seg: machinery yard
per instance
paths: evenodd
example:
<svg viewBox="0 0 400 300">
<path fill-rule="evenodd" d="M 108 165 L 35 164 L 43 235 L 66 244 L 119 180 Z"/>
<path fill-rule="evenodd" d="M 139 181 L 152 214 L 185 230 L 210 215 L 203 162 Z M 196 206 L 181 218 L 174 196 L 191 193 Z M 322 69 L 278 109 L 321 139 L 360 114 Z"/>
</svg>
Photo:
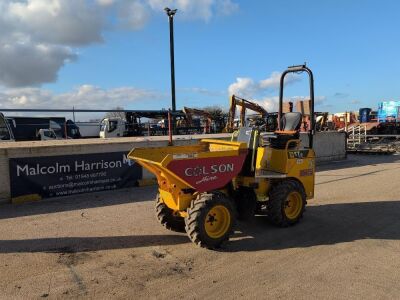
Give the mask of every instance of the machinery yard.
<svg viewBox="0 0 400 300">
<path fill-rule="evenodd" d="M 155 186 L 99 193 L 85 194 L 20 205 L 3 204 L 0 213 L 0 268 L 2 297 L 9 298 L 121 298 L 146 298 L 169 299 L 173 298 L 210 299 L 222 294 L 228 298 L 289 298 L 296 299 L 323 298 L 344 298 L 383 299 L 396 298 L 400 291 L 399 281 L 400 219 L 399 186 L 392 183 L 400 181 L 400 158 L 396 155 L 373 156 L 369 155 L 349 155 L 347 160 L 322 164 L 317 168 L 314 200 L 309 200 L 303 221 L 291 228 L 278 228 L 271 225 L 261 216 L 236 225 L 234 237 L 219 250 L 215 251 L 194 247 L 186 235 L 169 231 L 160 226 L 154 215 L 154 200 L 157 190 Z"/>
<path fill-rule="evenodd" d="M 398 299 L 400 294 L 400 123 L 398 32 L 400 1 L 376 2 L 330 1 L 156 0 L 117 1 L 113 0 L 4 0 L 2 4 L 0 51 L 0 299 Z"/>
</svg>

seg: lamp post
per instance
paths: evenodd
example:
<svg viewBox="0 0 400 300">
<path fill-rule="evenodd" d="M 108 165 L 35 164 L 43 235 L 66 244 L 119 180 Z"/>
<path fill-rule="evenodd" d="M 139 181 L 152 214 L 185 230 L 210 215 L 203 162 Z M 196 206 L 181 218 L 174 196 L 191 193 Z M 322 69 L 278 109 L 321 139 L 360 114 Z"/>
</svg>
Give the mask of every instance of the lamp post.
<svg viewBox="0 0 400 300">
<path fill-rule="evenodd" d="M 164 9 L 167 15 L 169 20 L 170 38 L 170 51 L 171 71 L 171 86 L 172 106 L 172 112 L 176 112 L 176 107 L 175 86 L 175 76 L 174 55 L 174 29 L 173 25 L 174 17 L 177 11 L 177 9 L 171 9 L 167 7 Z"/>
</svg>

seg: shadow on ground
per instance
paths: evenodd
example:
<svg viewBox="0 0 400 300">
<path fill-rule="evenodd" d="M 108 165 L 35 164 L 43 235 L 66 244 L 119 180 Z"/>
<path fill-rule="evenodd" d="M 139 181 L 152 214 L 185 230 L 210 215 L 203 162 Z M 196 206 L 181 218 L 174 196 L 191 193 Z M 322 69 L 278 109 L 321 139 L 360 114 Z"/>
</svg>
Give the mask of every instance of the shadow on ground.
<svg viewBox="0 0 400 300">
<path fill-rule="evenodd" d="M 384 202 L 372 202 L 332 204 L 308 207 L 300 223 L 288 228 L 277 228 L 269 224 L 266 217 L 257 217 L 248 223 L 241 223 L 239 227 L 241 238 L 231 241 L 226 247 L 226 251 L 252 251 L 294 248 L 301 248 L 322 245 L 329 245 L 366 239 L 400 240 L 400 201 L 386 201 Z"/>
<path fill-rule="evenodd" d="M 373 171 L 368 172 L 364 172 L 357 174 L 344 174 L 346 175 L 338 174 L 338 175 L 331 172 L 327 174 L 317 174 L 317 182 L 315 184 L 316 186 L 321 185 L 327 184 L 335 182 L 347 181 L 348 180 L 361 177 L 365 177 L 373 175 L 377 175 L 381 173 L 388 172 L 392 171 L 396 169 L 400 169 L 400 165 L 397 165 L 392 168 L 386 168 L 380 169 Z M 332 178 L 333 176 L 340 177 L 338 178 L 325 181 L 319 181 L 318 179 L 322 179 L 325 177 Z"/>
<path fill-rule="evenodd" d="M 277 228 L 269 224 L 265 217 L 256 217 L 251 221 L 239 224 L 238 231 L 230 242 L 220 250 L 229 252 L 271 250 L 294 248 L 302 248 L 323 245 L 329 245 L 366 239 L 400 240 L 400 201 L 386 201 L 384 202 L 373 202 L 332 204 L 308 207 L 303 220 L 297 225 L 287 228 Z M 103 250 L 131 248 L 189 243 L 189 239 L 183 234 L 176 234 L 166 231 L 164 235 L 117 236 L 111 237 L 70 237 L 12 240 L 0 240 L 0 253 L 33 252 L 79 252 Z"/>
<path fill-rule="evenodd" d="M 391 154 L 389 155 L 384 155 L 362 154 L 349 154 L 346 159 L 332 162 L 324 162 L 318 163 L 316 168 L 317 172 L 344 169 L 365 166 L 373 166 L 378 165 L 384 163 L 400 163 L 400 156 Z"/>
<path fill-rule="evenodd" d="M 4 219 L 42 214 L 53 213 L 100 207 L 130 203 L 148 201 L 153 201 L 157 192 L 157 186 L 149 186 L 147 187 L 138 187 L 114 191 L 101 192 L 90 194 L 84 194 L 69 196 L 47 199 L 41 201 L 22 204 L 6 204 L 0 205 L 0 220 Z M 114 195 L 118 192 L 118 196 Z"/>
<path fill-rule="evenodd" d="M 188 238 L 184 235 L 172 235 L 167 232 L 165 235 L 147 235 L 125 236 L 99 237 L 72 237 L 50 238 L 29 239 L 17 240 L 0 240 L 0 253 L 8 253 L 29 252 L 33 253 L 37 252 L 58 253 L 70 253 L 117 249 L 134 248 L 163 245 L 172 245 L 181 244 L 189 242 Z"/>
</svg>

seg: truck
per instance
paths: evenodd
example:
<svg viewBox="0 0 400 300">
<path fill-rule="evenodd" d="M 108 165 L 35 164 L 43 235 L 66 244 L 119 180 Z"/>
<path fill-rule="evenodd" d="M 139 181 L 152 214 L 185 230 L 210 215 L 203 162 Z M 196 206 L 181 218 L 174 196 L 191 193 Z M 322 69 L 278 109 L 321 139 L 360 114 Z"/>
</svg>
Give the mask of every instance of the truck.
<svg viewBox="0 0 400 300">
<path fill-rule="evenodd" d="M 168 135 L 168 110 L 147 110 L 145 111 L 141 111 L 125 112 L 125 117 L 108 118 L 104 118 L 101 123 L 100 134 L 100 138 L 124 137 L 131 136 L 156 135 Z M 203 133 L 204 129 L 201 125 L 200 119 L 195 119 L 191 118 L 192 114 L 180 110 L 171 113 L 171 117 L 175 120 L 176 127 L 175 128 L 175 133 L 179 135 L 190 134 L 196 134 Z M 156 120 L 159 120 L 157 124 L 150 125 L 149 123 L 143 122 L 142 123 L 141 118 Z M 188 110 L 199 112 L 201 110 L 187 109 Z M 197 120 L 197 127 L 195 123 Z"/>
<path fill-rule="evenodd" d="M 50 137 L 54 135 L 50 132 L 52 131 L 58 139 L 67 138 L 79 138 L 80 136 L 79 129 L 72 120 L 67 120 L 63 117 L 30 117 L 15 116 L 11 117 L 5 117 L 9 127 L 11 130 L 15 140 L 18 141 L 26 141 L 46 139 L 55 139 Z M 46 137 L 43 135 L 46 131 Z"/>
<path fill-rule="evenodd" d="M 145 126 L 141 122 L 141 118 L 154 119 L 168 119 L 168 110 L 146 110 L 144 111 L 124 112 L 124 117 L 108 118 L 104 118 L 101 123 L 100 134 L 101 138 L 123 137 L 130 136 L 143 136 L 146 130 Z M 182 115 L 182 111 L 173 113 L 175 116 Z"/>
<path fill-rule="evenodd" d="M 81 138 L 99 138 L 100 131 L 101 125 L 101 121 L 90 121 L 88 122 L 77 122 L 75 123 L 79 130 Z"/>
<path fill-rule="evenodd" d="M 125 120 L 121 118 L 104 118 L 101 123 L 99 136 L 102 138 L 125 137 L 123 136 L 138 136 L 142 135 L 140 130 L 139 128 L 139 124 L 137 124 L 136 129 L 137 130 L 132 131 L 128 130 L 130 129 L 129 123 Z"/>
</svg>

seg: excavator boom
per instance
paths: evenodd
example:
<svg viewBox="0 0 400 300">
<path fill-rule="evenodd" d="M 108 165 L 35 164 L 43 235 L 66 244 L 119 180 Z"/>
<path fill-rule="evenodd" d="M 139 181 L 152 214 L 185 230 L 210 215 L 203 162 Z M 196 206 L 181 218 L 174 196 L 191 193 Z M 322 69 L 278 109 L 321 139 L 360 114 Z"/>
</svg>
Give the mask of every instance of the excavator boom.
<svg viewBox="0 0 400 300">
<path fill-rule="evenodd" d="M 227 124 L 225 130 L 227 132 L 232 132 L 234 128 L 234 122 L 236 114 L 236 110 L 237 106 L 241 106 L 240 115 L 240 122 L 239 126 L 245 126 L 245 119 L 246 111 L 247 109 L 256 112 L 260 114 L 262 118 L 266 118 L 268 114 L 266 110 L 261 106 L 255 103 L 240 97 L 233 95 L 232 95 L 230 103 L 230 107 L 229 112 Z"/>
</svg>

